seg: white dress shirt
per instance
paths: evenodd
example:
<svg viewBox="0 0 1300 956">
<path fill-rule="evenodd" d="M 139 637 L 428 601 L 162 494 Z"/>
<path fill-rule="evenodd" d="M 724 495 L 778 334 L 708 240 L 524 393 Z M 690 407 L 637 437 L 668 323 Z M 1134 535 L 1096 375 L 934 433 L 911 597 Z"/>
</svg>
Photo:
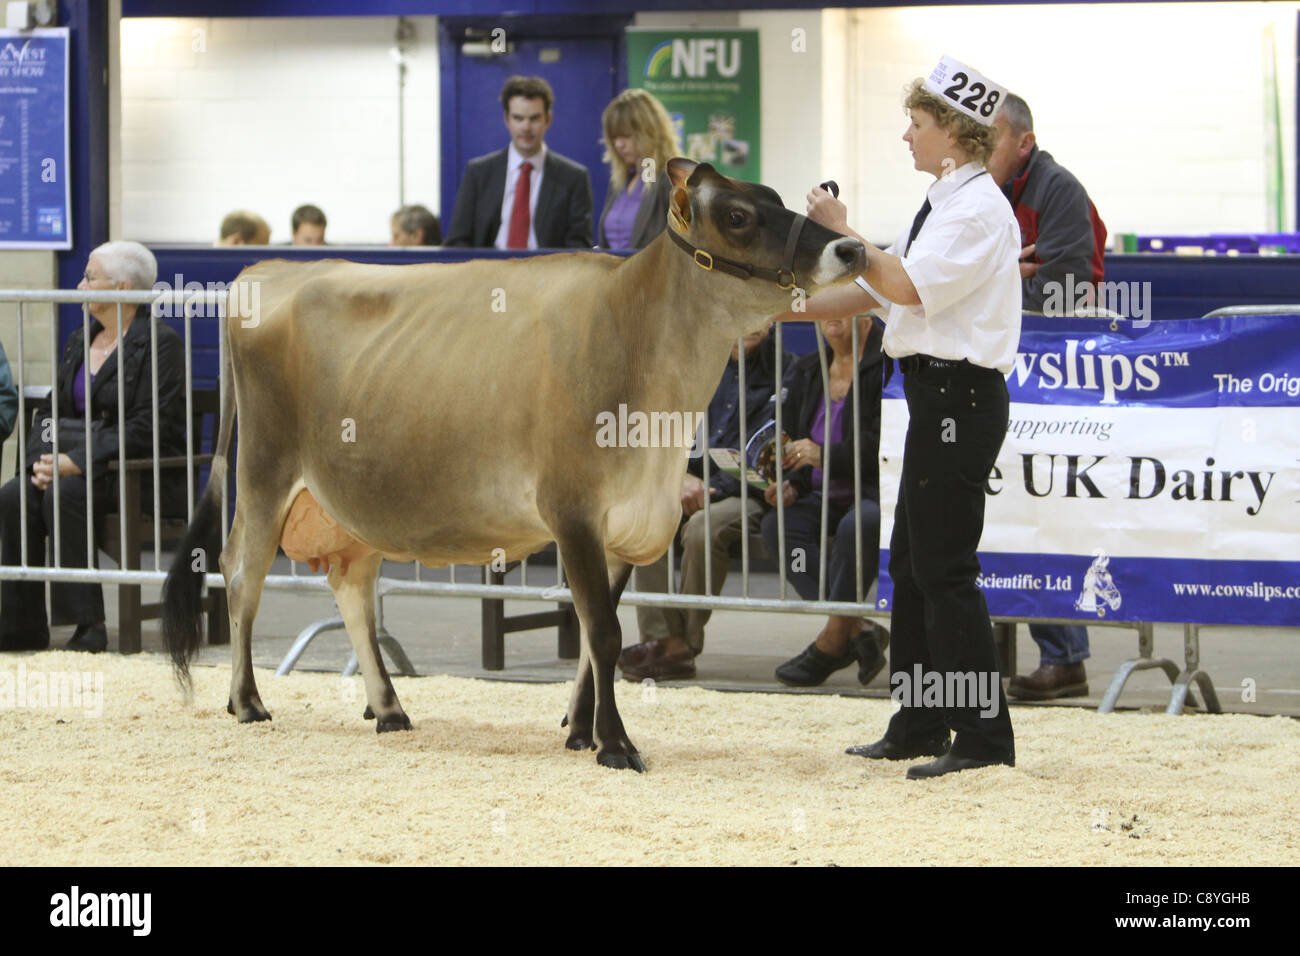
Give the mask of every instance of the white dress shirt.
<svg viewBox="0 0 1300 956">
<path fill-rule="evenodd" d="M 546 149 L 544 142 L 538 153 L 531 157 L 526 158 L 519 154 L 512 141 L 508 149 L 506 181 L 501 214 L 501 223 L 493 245 L 499 249 L 507 248 L 511 217 L 517 185 L 519 180 L 521 164 L 526 161 L 531 162 L 530 187 L 529 230 L 527 244 L 527 249 L 538 249 L 535 229 L 535 215 L 543 172 Z"/>
<path fill-rule="evenodd" d="M 1022 285 L 1019 272 L 1020 230 L 1007 198 L 980 165 L 970 162 L 932 184 L 927 194 L 932 208 L 906 256 L 909 225 L 886 251 L 902 258 L 902 265 L 917 290 L 921 305 L 907 306 L 891 302 L 859 276 L 855 281 L 881 304 L 885 322 L 884 349 L 893 359 L 921 353 L 938 359 L 963 360 L 1009 374 L 1015 361 L 1021 329 Z"/>
</svg>

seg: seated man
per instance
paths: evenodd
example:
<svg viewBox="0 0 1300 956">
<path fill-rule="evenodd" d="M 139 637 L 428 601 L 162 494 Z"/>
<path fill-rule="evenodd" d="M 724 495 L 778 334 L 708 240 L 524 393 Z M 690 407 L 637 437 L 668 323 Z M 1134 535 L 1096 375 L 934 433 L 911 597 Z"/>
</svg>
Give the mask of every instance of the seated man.
<svg viewBox="0 0 1300 956">
<path fill-rule="evenodd" d="M 292 237 L 292 245 L 324 245 L 327 222 L 325 215 L 319 207 L 308 203 L 297 208 L 293 211 L 291 219 Z"/>
<path fill-rule="evenodd" d="M 548 83 L 540 77 L 513 76 L 507 80 L 500 97 L 511 142 L 507 148 L 470 160 L 460 184 L 445 239 L 444 245 L 502 249 L 575 248 L 591 249 L 593 245 L 591 184 L 587 168 L 545 147 L 544 136 L 552 121 L 554 95 Z"/>
<path fill-rule="evenodd" d="M 783 426 L 794 439 L 784 447 L 785 561 L 787 578 L 804 600 L 817 600 L 819 588 L 823 468 L 829 473 L 827 533 L 833 536 L 825 599 L 836 602 L 857 601 L 855 521 L 861 524 L 864 598 L 878 570 L 880 521 L 878 455 L 883 368 L 880 329 L 865 315 L 859 322 L 859 354 L 855 359 L 852 349 L 852 319 L 830 319 L 821 324 L 829 347 L 828 366 L 830 409 L 828 417 L 819 357 L 814 353 L 799 358 L 783 411 Z M 859 682 L 867 685 L 884 666 L 888 632 L 858 616 L 832 616 L 811 645 L 775 670 L 776 679 L 790 686 L 817 686 L 832 673 L 859 661 Z M 858 453 L 860 457 L 861 501 L 854 498 L 853 390 L 855 366 L 860 386 Z M 770 554 L 780 555 L 778 514 L 774 510 L 763 516 L 761 528 L 765 544 Z M 778 489 L 773 483 L 764 497 L 775 506 Z"/>
<path fill-rule="evenodd" d="M 222 221 L 217 245 L 267 245 L 270 240 L 270 228 L 263 218 L 254 212 L 243 210 L 237 210 L 228 214 Z"/>
<path fill-rule="evenodd" d="M 14 429 L 19 405 L 17 390 L 4 349 L 0 345 L 0 443 L 7 439 Z"/>
<path fill-rule="evenodd" d="M 438 217 L 423 205 L 408 205 L 400 208 L 390 217 L 391 246 L 437 246 L 442 244 L 443 239 Z"/>
<path fill-rule="evenodd" d="M 726 579 L 730 559 L 729 548 L 745 533 L 756 531 L 764 509 L 761 493 L 751 487 L 747 499 L 748 514 L 742 519 L 739 480 L 711 466 L 708 494 L 711 540 L 704 535 L 706 489 L 702 479 L 702 457 L 691 458 L 683 483 L 682 500 L 685 520 L 682 532 L 681 594 L 706 594 L 705 552 L 711 548 L 712 594 L 719 594 Z M 618 663 L 628 680 L 691 678 L 696 674 L 694 659 L 704 649 L 704 628 L 711 616 L 711 610 L 639 606 L 637 612 L 641 643 L 624 648 Z M 745 337 L 746 439 L 755 434 L 774 415 L 775 341 L 766 329 Z M 710 448 L 739 448 L 739 367 L 735 349 L 708 409 Z M 668 565 L 666 553 L 654 564 L 636 569 L 638 590 L 667 593 Z M 795 363 L 793 355 L 784 351 L 781 366 L 788 383 Z"/>
</svg>

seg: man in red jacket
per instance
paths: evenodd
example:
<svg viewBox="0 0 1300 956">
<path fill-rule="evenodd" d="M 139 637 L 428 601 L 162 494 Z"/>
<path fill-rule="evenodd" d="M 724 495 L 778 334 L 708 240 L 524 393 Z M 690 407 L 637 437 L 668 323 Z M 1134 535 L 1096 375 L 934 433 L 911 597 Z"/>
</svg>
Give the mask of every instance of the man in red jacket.
<svg viewBox="0 0 1300 956">
<path fill-rule="evenodd" d="M 1022 246 L 1021 269 L 1024 310 L 1043 313 L 1046 299 L 1065 302 L 1067 311 L 1076 303 L 1061 290 L 1102 282 L 1106 228 L 1080 182 L 1037 145 L 1030 111 L 1024 99 L 1009 93 L 993 124 L 1000 134 L 987 168 L 1010 202 L 1021 229 Z M 1030 624 L 1030 633 L 1040 650 L 1040 666 L 1032 674 L 1012 676 L 1007 694 L 1018 699 L 1043 700 L 1088 694 L 1084 661 L 1091 655 L 1086 627 Z"/>
</svg>

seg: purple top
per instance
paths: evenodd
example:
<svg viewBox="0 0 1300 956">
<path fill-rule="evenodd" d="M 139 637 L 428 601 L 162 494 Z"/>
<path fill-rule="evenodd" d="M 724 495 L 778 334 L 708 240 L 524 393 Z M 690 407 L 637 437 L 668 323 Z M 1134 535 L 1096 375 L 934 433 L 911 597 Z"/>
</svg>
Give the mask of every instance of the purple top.
<svg viewBox="0 0 1300 956">
<path fill-rule="evenodd" d="M 635 220 L 639 209 L 644 188 L 644 182 L 639 175 L 635 177 L 632 192 L 621 191 L 612 204 L 606 214 L 603 226 L 606 240 L 610 249 L 626 249 L 630 247 Z"/>
<path fill-rule="evenodd" d="M 79 365 L 74 375 L 73 390 L 73 397 L 74 409 L 79 415 L 84 414 L 86 397 L 85 378 L 83 373 L 84 363 Z M 94 376 L 92 373 L 91 378 L 92 385 L 94 380 Z"/>
<path fill-rule="evenodd" d="M 816 401 L 816 413 L 810 429 L 809 439 L 823 448 L 823 458 L 828 445 L 843 440 L 842 425 L 843 414 L 846 398 L 831 402 L 831 438 L 827 442 L 825 434 L 825 402 L 821 400 Z M 829 497 L 832 502 L 849 504 L 853 502 L 853 480 L 833 479 L 829 483 Z M 823 479 L 823 472 L 821 468 L 814 468 L 812 475 L 812 491 L 820 492 Z"/>
</svg>

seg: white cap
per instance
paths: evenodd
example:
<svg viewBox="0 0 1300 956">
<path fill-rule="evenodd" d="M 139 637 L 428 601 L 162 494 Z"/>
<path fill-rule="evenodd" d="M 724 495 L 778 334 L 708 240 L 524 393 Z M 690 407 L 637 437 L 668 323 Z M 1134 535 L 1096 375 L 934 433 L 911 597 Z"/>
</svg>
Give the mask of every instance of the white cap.
<svg viewBox="0 0 1300 956">
<path fill-rule="evenodd" d="M 1005 101 L 1008 91 L 972 68 L 945 54 L 924 82 L 924 88 L 932 94 L 945 100 L 948 105 L 984 125 L 990 125 Z"/>
</svg>

